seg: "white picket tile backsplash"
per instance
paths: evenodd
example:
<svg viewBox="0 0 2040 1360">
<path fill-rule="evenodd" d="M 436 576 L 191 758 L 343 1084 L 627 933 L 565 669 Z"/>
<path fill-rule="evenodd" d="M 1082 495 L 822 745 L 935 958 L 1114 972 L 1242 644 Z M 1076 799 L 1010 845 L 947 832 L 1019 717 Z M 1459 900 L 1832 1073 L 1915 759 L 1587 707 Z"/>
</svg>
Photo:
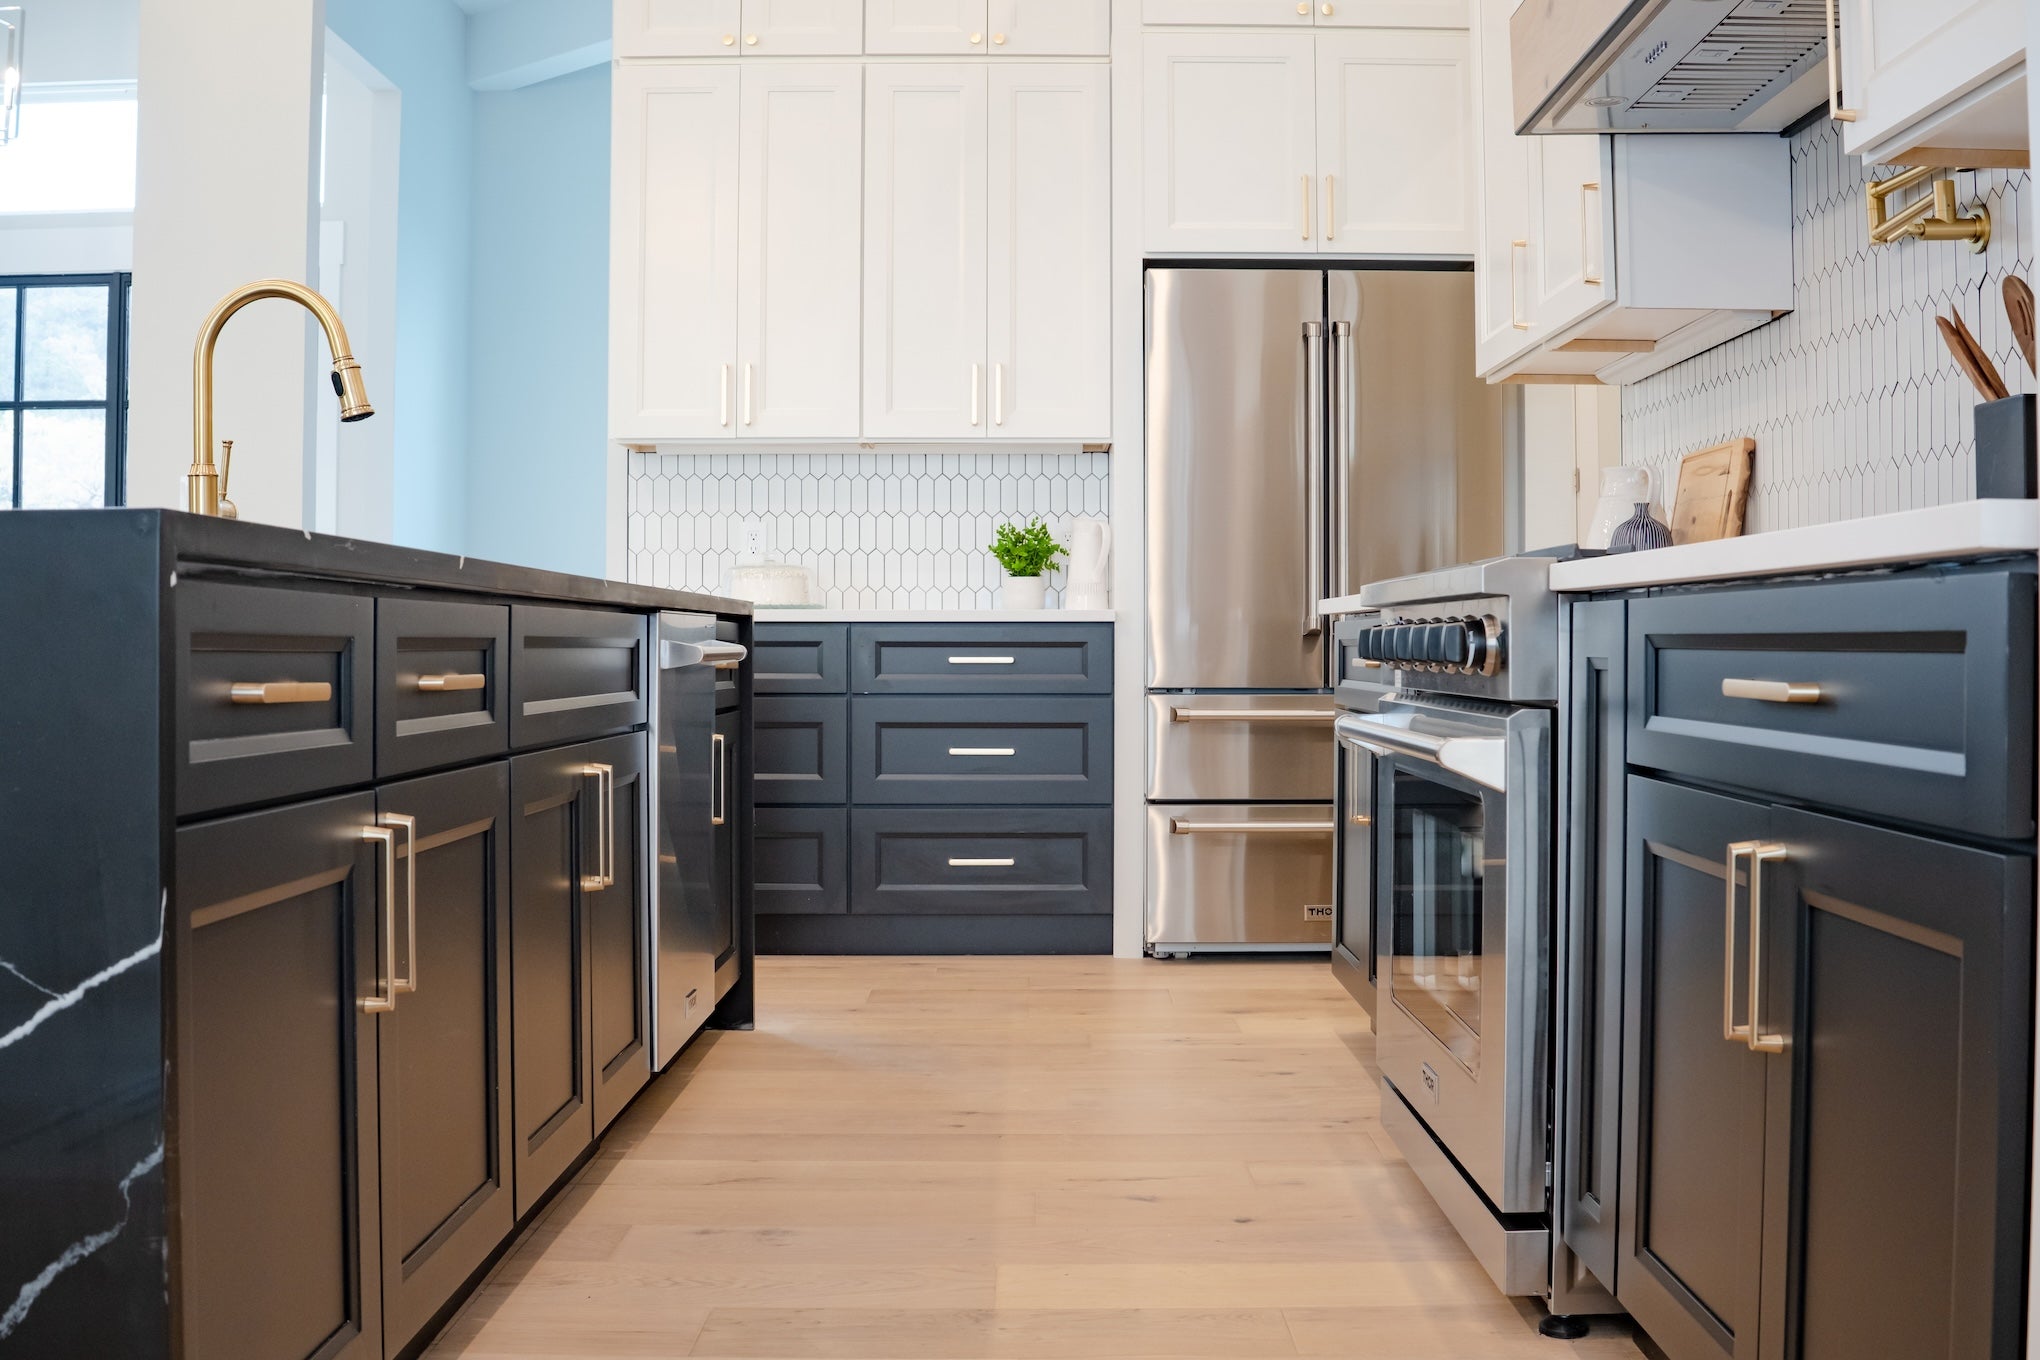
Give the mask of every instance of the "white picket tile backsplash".
<svg viewBox="0 0 2040 1360">
<path fill-rule="evenodd" d="M 1960 242 L 1869 244 L 1862 163 L 1842 154 L 1839 130 L 1825 119 L 1797 135 L 1791 145 L 1796 310 L 1770 324 L 1623 390 L 1623 459 L 1652 468 L 1657 498 L 1671 505 L 1680 456 L 1743 434 L 1757 441 L 1746 532 L 1795 527 L 1968 499 L 1974 494 L 1972 409 L 1979 398 L 1948 356 L 1935 329 L 1934 314 L 1957 307 L 2016 393 L 2035 390 L 2004 319 L 1999 287 L 2008 272 L 2030 277 L 2035 208 L 2029 171 L 1958 172 L 1954 178 L 1964 210 L 1981 200 L 1992 214 L 1993 239 L 1980 256 Z"/>
<path fill-rule="evenodd" d="M 1079 516 L 1108 516 L 1110 455 L 972 452 L 818 452 L 686 455 L 630 454 L 628 502 L 628 579 L 651 585 L 724 591 L 749 524 L 765 531 L 765 557 L 813 567 L 823 605 L 847 609 L 948 609 L 997 607 L 1000 570 L 985 549 L 999 521 L 1041 515 L 1066 542 L 1069 522 Z M 1051 603 L 1060 603 L 1060 579 L 1052 578 Z"/>
</svg>

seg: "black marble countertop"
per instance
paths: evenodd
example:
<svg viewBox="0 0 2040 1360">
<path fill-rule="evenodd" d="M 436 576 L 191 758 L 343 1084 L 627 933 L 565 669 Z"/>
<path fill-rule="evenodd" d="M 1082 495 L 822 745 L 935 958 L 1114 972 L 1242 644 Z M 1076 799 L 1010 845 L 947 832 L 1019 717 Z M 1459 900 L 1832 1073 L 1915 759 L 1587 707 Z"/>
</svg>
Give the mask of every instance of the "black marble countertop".
<svg viewBox="0 0 2040 1360">
<path fill-rule="evenodd" d="M 140 508 L 62 511 L 18 511 L 9 513 L 64 523 L 65 539 L 75 534 L 76 551 L 85 553 L 114 536 L 145 537 L 160 534 L 169 560 L 178 567 L 218 567 L 421 589 L 437 589 L 641 610 L 681 610 L 743 618 L 752 614 L 750 602 L 702 593 L 658 588 L 238 520 L 229 520 L 169 510 Z"/>
</svg>

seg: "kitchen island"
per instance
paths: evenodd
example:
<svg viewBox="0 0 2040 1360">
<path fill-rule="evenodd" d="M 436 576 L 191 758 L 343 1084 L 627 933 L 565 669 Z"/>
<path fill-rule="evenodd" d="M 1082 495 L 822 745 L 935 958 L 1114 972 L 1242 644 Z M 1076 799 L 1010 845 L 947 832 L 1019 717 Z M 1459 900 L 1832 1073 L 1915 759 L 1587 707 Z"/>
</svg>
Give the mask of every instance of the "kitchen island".
<svg viewBox="0 0 2040 1360">
<path fill-rule="evenodd" d="M 715 886 L 701 987 L 672 1000 L 691 1026 L 751 1023 L 749 667 L 716 672 L 715 748 L 648 750 L 667 656 L 653 654 L 658 614 L 683 610 L 726 656 L 752 644 L 748 604 L 175 512 L 107 510 L 13 513 L 0 526 L 0 895 L 0 1355 L 380 1357 L 415 1353 L 671 1052 L 657 1037 L 666 941 L 654 938 L 653 885 L 675 860 L 714 859 L 685 881 Z M 701 792 L 701 828 L 668 826 L 680 792 Z"/>
</svg>

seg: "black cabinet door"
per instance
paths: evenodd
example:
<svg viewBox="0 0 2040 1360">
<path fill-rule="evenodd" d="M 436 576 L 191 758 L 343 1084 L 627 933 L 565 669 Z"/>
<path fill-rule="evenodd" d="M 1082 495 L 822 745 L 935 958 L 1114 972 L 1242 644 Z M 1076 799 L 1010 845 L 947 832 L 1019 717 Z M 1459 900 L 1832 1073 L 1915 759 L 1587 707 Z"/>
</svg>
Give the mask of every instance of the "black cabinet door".
<svg viewBox="0 0 2040 1360">
<path fill-rule="evenodd" d="M 189 826 L 177 832 L 173 951 L 179 1009 L 172 1158 L 183 1355 L 214 1360 L 365 1360 L 384 1354 L 379 1284 L 375 1019 L 360 1003 L 379 994 L 378 935 L 393 892 L 380 844 L 363 836 L 375 821 L 374 797 L 364 792 Z"/>
<path fill-rule="evenodd" d="M 581 876 L 595 867 L 592 850 L 596 833 L 595 791 L 599 781 L 582 746 L 516 757 L 511 760 L 511 982 L 513 1166 L 518 1216 L 531 1210 L 593 1139 L 586 931 Z"/>
<path fill-rule="evenodd" d="M 1757 1351 L 1765 1156 L 1766 1058 L 1724 1034 L 1725 1003 L 1743 1023 L 1747 1017 L 1747 889 L 1730 890 L 1728 847 L 1765 837 L 1772 813 L 1768 807 L 1633 776 L 1628 783 L 1623 1009 L 1629 1047 L 1624 1056 L 1616 1273 L 1617 1297 L 1672 1360 L 1755 1360 Z M 1724 918 L 1735 920 L 1737 934 L 1725 958 Z M 1747 884 L 1747 856 L 1736 861 L 1734 883 Z"/>
<path fill-rule="evenodd" d="M 734 954 L 739 941 L 738 848 L 738 818 L 735 798 L 742 757 L 740 746 L 742 729 L 741 712 L 733 710 L 717 714 L 714 749 L 711 818 L 713 830 L 712 889 L 715 912 L 713 944 L 718 969 Z"/>
<path fill-rule="evenodd" d="M 1764 1258 L 1764 1355 L 1770 1360 L 1840 1360 L 1844 1357 L 2013 1357 L 2019 1354 L 2026 1267 L 2025 1223 L 2032 1024 L 2032 860 L 1955 846 L 1802 812 L 1779 810 L 1769 838 L 1784 858 L 1765 867 L 1761 907 L 1763 1004 L 1757 1018 L 1760 1038 L 1772 1041 Z"/>
<path fill-rule="evenodd" d="M 381 820 L 414 819 L 415 828 L 399 822 L 405 913 L 397 957 L 410 990 L 400 990 L 397 1007 L 378 1019 L 384 1324 L 389 1354 L 406 1346 L 515 1227 L 511 1162 L 509 990 L 509 778 L 507 762 L 498 762 L 382 786 L 377 793 Z"/>
<path fill-rule="evenodd" d="M 1616 1214 L 1622 1053 L 1624 832 L 1623 823 L 1624 738 L 1626 731 L 1626 601 L 1584 603 L 1573 607 L 1567 702 L 1563 711 L 1567 805 L 1562 811 L 1563 853 L 1558 960 L 1560 970 L 1558 1148 L 1555 1187 L 1562 1236 L 1567 1246 L 1610 1292 L 1617 1284 Z"/>
<path fill-rule="evenodd" d="M 588 976 L 594 1131 L 599 1134 L 650 1078 L 650 1017 L 648 984 L 649 920 L 643 861 L 647 841 L 643 735 L 633 734 L 590 743 L 570 750 L 590 768 L 601 770 L 593 795 L 600 815 L 590 818 L 581 879 L 588 931 Z"/>
</svg>

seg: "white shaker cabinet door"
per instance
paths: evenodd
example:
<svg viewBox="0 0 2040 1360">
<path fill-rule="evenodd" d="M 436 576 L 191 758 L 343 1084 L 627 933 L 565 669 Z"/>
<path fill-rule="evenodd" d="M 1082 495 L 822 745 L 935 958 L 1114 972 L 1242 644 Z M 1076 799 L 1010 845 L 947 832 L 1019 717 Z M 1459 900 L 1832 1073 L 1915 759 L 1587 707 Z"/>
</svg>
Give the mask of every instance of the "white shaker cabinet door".
<svg viewBox="0 0 2040 1360">
<path fill-rule="evenodd" d="M 867 438 L 969 439 L 986 434 L 986 175 L 988 67 L 980 65 L 873 65 L 867 68 L 864 282 L 864 433 Z"/>
<path fill-rule="evenodd" d="M 1533 140 L 1516 135 L 1510 105 L 1509 29 L 1511 8 L 1506 0 L 1476 0 L 1477 20 L 1472 36 L 1475 95 L 1475 145 L 1477 226 L 1475 268 L 1476 371 L 1485 377 L 1533 343 L 1528 268 L 1530 247 L 1529 168 Z"/>
<path fill-rule="evenodd" d="M 738 133 L 739 70 L 736 65 L 699 64 L 687 66 L 623 65 L 615 72 L 611 250 L 611 437 L 623 441 L 728 437 L 734 433 L 739 211 Z"/>
<path fill-rule="evenodd" d="M 1975 152 L 2026 150 L 2029 138 L 2024 93 L 2017 76 L 2027 41 L 2026 5 L 2020 0 L 1835 0 L 1840 6 L 1842 103 L 1857 115 L 1843 126 L 1844 149 L 1848 154 L 1944 165 L 1993 163 Z"/>
<path fill-rule="evenodd" d="M 625 57 L 727 56 L 740 53 L 745 8 L 742 0 L 615 0 L 613 15 L 615 56 Z"/>
<path fill-rule="evenodd" d="M 1036 440 L 1103 440 L 1110 437 L 1109 74 L 1104 64 L 996 66 L 990 74 L 988 212 L 990 437 Z"/>
<path fill-rule="evenodd" d="M 1110 6 L 1102 0 L 989 0 L 987 43 L 991 55 L 1056 56 L 1107 56 L 1110 51 Z"/>
<path fill-rule="evenodd" d="M 1316 39 L 1319 165 L 1317 250 L 1330 253 L 1466 256 L 1474 252 L 1475 227 L 1469 43 L 1465 31 L 1379 30 L 1320 33 Z"/>
<path fill-rule="evenodd" d="M 1614 235 L 1612 150 L 1606 137 L 1575 135 L 1526 138 L 1531 144 L 1531 249 L 1525 262 L 1530 284 L 1529 313 L 1540 333 L 1559 332 L 1617 297 Z"/>
<path fill-rule="evenodd" d="M 875 55 L 982 55 L 987 49 L 987 0 L 866 0 L 866 51 Z"/>
<path fill-rule="evenodd" d="M 742 53 L 748 56 L 858 55 L 862 50 L 863 0 L 742 0 Z"/>
<path fill-rule="evenodd" d="M 1313 93 L 1315 40 L 1308 34 L 1150 34 L 1144 39 L 1143 136 L 1144 247 L 1153 252 L 1313 253 L 1317 248 L 1316 101 Z"/>
<path fill-rule="evenodd" d="M 855 438 L 859 427 L 859 237 L 862 70 L 860 65 L 764 64 L 742 68 L 742 178 L 739 261 L 738 354 L 738 432 L 741 437 L 778 439 Z"/>
</svg>

